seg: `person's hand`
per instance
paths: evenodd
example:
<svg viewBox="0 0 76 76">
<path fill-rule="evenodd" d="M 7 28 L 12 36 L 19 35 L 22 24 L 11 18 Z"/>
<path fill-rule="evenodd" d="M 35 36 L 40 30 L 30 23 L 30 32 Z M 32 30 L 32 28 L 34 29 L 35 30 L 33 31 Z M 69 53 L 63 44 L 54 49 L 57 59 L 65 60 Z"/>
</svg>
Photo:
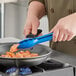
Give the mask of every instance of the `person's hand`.
<svg viewBox="0 0 76 76">
<path fill-rule="evenodd" d="M 53 31 L 53 40 L 54 42 L 59 41 L 66 41 L 67 39 L 67 41 L 71 40 L 75 35 L 76 37 L 76 13 L 72 14 L 63 18 L 62 17 L 51 31 L 52 33 Z"/>
<path fill-rule="evenodd" d="M 28 16 L 26 22 L 24 29 L 24 32 L 25 38 L 28 34 L 33 33 L 31 34 L 35 35 L 37 34 L 37 30 L 39 26 L 40 23 L 38 17 L 31 15 L 33 16 Z"/>
</svg>

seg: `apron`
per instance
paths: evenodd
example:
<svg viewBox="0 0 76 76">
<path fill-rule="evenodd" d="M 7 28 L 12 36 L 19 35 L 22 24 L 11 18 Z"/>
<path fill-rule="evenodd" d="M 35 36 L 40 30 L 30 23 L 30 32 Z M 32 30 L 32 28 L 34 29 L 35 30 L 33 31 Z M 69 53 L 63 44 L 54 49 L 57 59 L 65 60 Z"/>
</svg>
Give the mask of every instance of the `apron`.
<svg viewBox="0 0 76 76">
<path fill-rule="evenodd" d="M 39 1 L 43 3 L 44 3 L 46 9 L 46 13 L 48 17 L 49 27 L 49 31 L 55 26 L 59 19 L 75 12 L 76 12 L 76 0 L 30 0 L 33 1 Z M 76 37 L 74 38 L 70 41 L 60 42 L 56 42 L 54 43 L 55 42 L 50 42 L 50 47 L 55 50 L 58 51 L 68 54 L 76 56 Z"/>
<path fill-rule="evenodd" d="M 46 10 L 48 16 L 49 26 L 49 31 L 55 26 L 59 19 L 75 12 L 76 12 L 76 0 L 45 0 L 45 4 Z M 54 43 L 55 42 L 50 42 L 50 47 L 55 50 L 68 54 L 76 56 L 76 37 L 74 38 L 70 41 L 60 42 L 56 42 Z"/>
</svg>

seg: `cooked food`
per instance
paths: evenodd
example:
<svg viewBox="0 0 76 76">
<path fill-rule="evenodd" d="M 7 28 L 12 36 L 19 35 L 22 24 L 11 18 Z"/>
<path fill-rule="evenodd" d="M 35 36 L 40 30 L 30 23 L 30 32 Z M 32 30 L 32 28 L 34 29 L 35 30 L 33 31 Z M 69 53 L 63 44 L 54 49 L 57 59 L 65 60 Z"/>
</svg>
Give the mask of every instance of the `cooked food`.
<svg viewBox="0 0 76 76">
<path fill-rule="evenodd" d="M 24 58 L 35 57 L 40 56 L 36 53 L 31 53 L 29 50 L 16 52 L 19 50 L 17 48 L 18 44 L 15 44 L 11 46 L 10 50 L 3 55 L 0 56 L 2 57 L 15 58 Z"/>
<path fill-rule="evenodd" d="M 19 44 L 13 44 L 10 49 L 10 52 L 16 52 L 18 49 L 17 48 Z"/>
</svg>

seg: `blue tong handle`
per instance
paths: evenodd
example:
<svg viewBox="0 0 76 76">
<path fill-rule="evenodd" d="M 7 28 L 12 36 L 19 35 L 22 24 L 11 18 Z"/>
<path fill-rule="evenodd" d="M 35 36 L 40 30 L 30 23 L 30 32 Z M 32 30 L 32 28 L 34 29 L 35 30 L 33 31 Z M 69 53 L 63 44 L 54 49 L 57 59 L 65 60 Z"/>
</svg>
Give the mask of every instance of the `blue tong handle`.
<svg viewBox="0 0 76 76">
<path fill-rule="evenodd" d="M 38 44 L 44 42 L 52 40 L 53 36 L 53 33 L 48 33 L 50 34 L 45 34 L 45 35 L 33 38 L 28 38 L 23 40 L 19 42 L 19 44 L 18 48 L 21 49 L 33 47 L 33 46 Z"/>
<path fill-rule="evenodd" d="M 36 44 L 37 44 L 48 41 L 52 40 L 53 36 L 53 33 L 51 33 L 38 37 L 36 37 L 37 41 Z"/>
</svg>

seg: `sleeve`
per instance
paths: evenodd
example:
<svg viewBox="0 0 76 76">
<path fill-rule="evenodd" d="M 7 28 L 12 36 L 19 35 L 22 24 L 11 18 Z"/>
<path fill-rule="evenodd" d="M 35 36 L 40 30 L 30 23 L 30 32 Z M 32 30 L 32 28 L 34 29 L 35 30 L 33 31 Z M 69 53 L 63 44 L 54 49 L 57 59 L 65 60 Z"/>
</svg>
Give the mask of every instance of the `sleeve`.
<svg viewBox="0 0 76 76">
<path fill-rule="evenodd" d="M 45 5 L 45 0 L 29 0 L 29 4 L 33 1 L 38 1 L 44 4 L 45 8 L 45 13 L 46 11 L 45 15 L 47 15 L 47 7 Z"/>
<path fill-rule="evenodd" d="M 29 0 L 29 4 L 30 3 L 33 1 L 38 1 L 44 4 L 45 4 L 44 0 Z"/>
</svg>

